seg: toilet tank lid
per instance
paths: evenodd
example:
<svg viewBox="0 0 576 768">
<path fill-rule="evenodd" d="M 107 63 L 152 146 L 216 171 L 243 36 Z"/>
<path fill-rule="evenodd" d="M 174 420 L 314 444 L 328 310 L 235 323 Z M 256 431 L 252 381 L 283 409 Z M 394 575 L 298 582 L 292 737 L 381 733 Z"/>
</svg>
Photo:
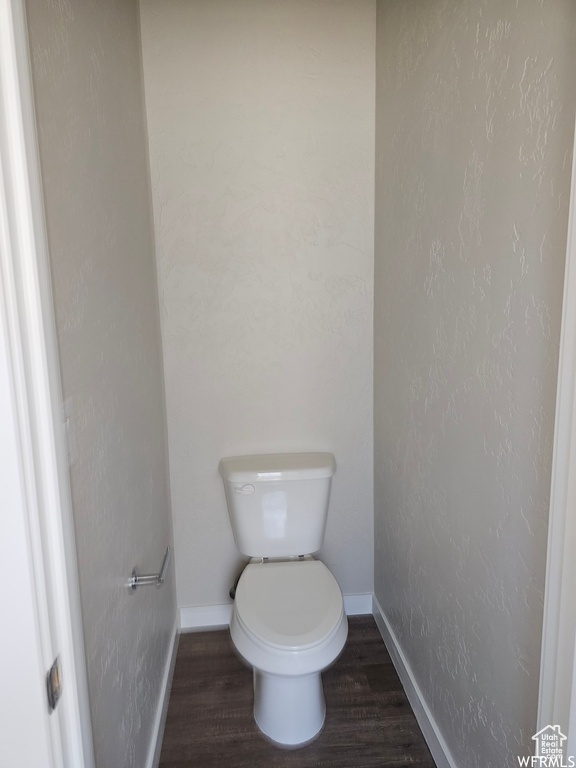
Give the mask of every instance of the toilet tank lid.
<svg viewBox="0 0 576 768">
<path fill-rule="evenodd" d="M 330 477 L 336 472 L 336 464 L 334 456 L 330 453 L 323 453 L 311 452 L 305 453 L 271 454 L 229 457 L 221 459 L 219 466 L 219 472 L 225 481 L 246 483 L 250 482 L 300 480 L 318 479 Z"/>
</svg>

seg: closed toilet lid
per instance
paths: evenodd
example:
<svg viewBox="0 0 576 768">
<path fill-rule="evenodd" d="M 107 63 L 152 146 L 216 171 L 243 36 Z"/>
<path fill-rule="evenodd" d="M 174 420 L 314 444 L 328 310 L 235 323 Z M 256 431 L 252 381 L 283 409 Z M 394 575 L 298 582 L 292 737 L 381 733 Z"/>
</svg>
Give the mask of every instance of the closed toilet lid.
<svg viewBox="0 0 576 768">
<path fill-rule="evenodd" d="M 244 571 L 238 583 L 235 597 L 236 611 L 244 626 L 262 642 L 286 650 L 302 650 L 316 645 L 324 640 L 336 629 L 343 616 L 343 601 L 339 585 L 330 571 L 322 562 L 314 560 L 250 563 Z"/>
</svg>

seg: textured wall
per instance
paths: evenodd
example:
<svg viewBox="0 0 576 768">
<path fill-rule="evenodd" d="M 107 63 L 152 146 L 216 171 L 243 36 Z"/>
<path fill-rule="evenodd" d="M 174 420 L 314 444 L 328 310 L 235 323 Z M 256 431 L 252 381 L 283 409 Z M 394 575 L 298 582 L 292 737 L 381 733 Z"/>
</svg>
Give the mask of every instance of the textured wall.
<svg viewBox="0 0 576 768">
<path fill-rule="evenodd" d="M 575 100 L 576 6 L 571 0 L 462 0 L 454 1 L 386 0 L 378 5 L 375 350 L 376 595 L 389 618 L 430 707 L 461 768 L 516 765 L 515 754 L 529 754 L 535 729 L 555 391 Z"/>
<path fill-rule="evenodd" d="M 141 75 L 138 11 L 136 0 L 58 0 L 28 0 L 28 12 L 48 230 L 64 394 L 73 404 L 72 420 L 76 439 L 76 460 L 71 473 L 93 730 L 98 768 L 142 768 L 145 764 L 175 612 L 174 575 L 161 590 L 149 588 L 133 593 L 125 586 L 134 564 L 149 572 L 158 568 L 166 545 L 171 541 L 162 374 Z"/>
<path fill-rule="evenodd" d="M 181 606 L 225 603 L 239 560 L 232 537 L 217 463 L 223 455 L 310 450 L 332 450 L 338 462 L 322 559 L 332 568 L 345 593 L 372 591 L 372 324 L 375 4 L 370 0 L 355 2 L 300 0 L 143 0 L 141 7 L 145 80 L 158 259 L 177 564 L 178 601 Z"/>
</svg>

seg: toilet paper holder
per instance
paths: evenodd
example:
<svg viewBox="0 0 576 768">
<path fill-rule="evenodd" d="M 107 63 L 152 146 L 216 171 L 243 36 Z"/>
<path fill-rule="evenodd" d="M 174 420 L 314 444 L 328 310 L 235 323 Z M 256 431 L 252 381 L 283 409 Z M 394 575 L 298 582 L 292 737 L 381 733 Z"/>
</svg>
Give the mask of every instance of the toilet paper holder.
<svg viewBox="0 0 576 768">
<path fill-rule="evenodd" d="M 160 587 L 164 582 L 171 556 L 171 548 L 169 545 L 165 552 L 160 572 L 156 574 L 138 574 L 136 567 L 133 570 L 128 585 L 132 590 L 136 590 L 138 586 L 141 586 L 153 584 Z"/>
</svg>

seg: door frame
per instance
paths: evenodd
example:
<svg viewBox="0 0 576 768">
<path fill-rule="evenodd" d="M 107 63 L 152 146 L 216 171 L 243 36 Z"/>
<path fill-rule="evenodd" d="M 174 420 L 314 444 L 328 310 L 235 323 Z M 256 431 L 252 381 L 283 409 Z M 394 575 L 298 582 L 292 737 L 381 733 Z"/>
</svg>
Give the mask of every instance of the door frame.
<svg viewBox="0 0 576 768">
<path fill-rule="evenodd" d="M 575 133 L 573 156 L 562 314 L 551 484 L 545 594 L 543 625 L 537 730 L 557 723 L 568 738 L 566 755 L 576 754 L 576 677 L 574 673 L 576 657 L 576 560 L 574 549 L 576 542 L 576 137 Z"/>
<path fill-rule="evenodd" d="M 9 509 L 8 529 L 19 527 L 25 562 L 14 563 L 16 569 L 29 574 L 29 597 L 36 614 L 36 659 L 27 662 L 39 668 L 42 675 L 59 655 L 63 679 L 61 700 L 50 715 L 46 703 L 44 715 L 51 756 L 44 764 L 56 768 L 94 768 L 94 761 L 70 486 L 62 409 L 62 393 L 39 160 L 25 5 L 24 0 L 0 0 L 0 261 L 0 301 L 3 305 L 2 326 L 4 341 L 2 369 L 7 373 L 1 415 L 14 426 L 11 443 L 7 433 L 0 435 L 0 446 L 7 454 L 17 452 L 18 477 L 7 478 L 8 485 L 19 495 L 20 502 Z M 37 694 L 39 686 L 17 691 L 20 701 Z M 10 624 L 16 634 L 20 617 L 12 615 Z M 16 660 L 2 656 L 9 665 Z M 43 694 L 46 686 L 41 678 L 40 685 Z"/>
</svg>

